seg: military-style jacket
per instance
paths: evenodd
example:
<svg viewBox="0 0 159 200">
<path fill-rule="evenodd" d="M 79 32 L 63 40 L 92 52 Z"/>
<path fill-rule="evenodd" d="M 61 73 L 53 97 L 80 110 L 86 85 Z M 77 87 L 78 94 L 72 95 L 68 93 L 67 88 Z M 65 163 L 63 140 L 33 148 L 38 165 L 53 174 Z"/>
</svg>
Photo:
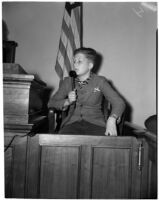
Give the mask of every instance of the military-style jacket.
<svg viewBox="0 0 159 200">
<path fill-rule="evenodd" d="M 75 86 L 75 87 L 77 91 L 77 98 L 75 106 L 74 104 L 73 104 L 69 106 L 69 109 L 68 116 L 63 120 L 62 125 L 70 124 L 76 121 L 84 120 L 97 125 L 105 127 L 106 125 L 106 121 L 102 110 L 102 106 L 103 94 L 106 99 L 111 105 L 111 114 L 115 114 L 120 118 L 125 108 L 125 104 L 121 97 L 114 91 L 108 82 L 105 77 L 96 75 L 92 73 L 90 79 L 86 81 L 86 84 L 82 86 L 76 79 Z M 62 110 L 65 101 L 69 92 L 72 91 L 72 82 L 70 77 L 66 77 L 59 88 L 59 89 L 55 94 L 55 95 L 51 97 L 49 102 L 48 105 L 49 107 L 53 107 L 57 109 Z"/>
</svg>

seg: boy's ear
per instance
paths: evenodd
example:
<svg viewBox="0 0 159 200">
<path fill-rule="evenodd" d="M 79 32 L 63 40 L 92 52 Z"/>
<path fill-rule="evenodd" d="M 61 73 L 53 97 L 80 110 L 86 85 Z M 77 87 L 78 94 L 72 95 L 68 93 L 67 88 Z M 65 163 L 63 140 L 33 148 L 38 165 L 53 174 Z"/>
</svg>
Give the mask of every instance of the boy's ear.
<svg viewBox="0 0 159 200">
<path fill-rule="evenodd" d="M 89 69 L 91 70 L 93 67 L 93 63 L 91 61 L 89 64 Z"/>
</svg>

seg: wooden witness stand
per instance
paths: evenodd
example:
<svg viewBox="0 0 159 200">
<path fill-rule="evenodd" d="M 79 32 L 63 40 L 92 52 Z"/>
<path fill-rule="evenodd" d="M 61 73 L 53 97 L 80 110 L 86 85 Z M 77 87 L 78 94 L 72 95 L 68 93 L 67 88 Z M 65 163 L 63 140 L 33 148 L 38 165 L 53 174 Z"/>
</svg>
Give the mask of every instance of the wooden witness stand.
<svg viewBox="0 0 159 200">
<path fill-rule="evenodd" d="M 72 199 L 81 198 L 92 198 L 97 199 L 118 198 L 156 198 L 156 173 L 156 162 L 154 154 L 150 153 L 152 150 L 156 152 L 155 145 L 154 147 L 155 141 L 151 141 L 151 147 L 143 135 L 139 138 L 129 136 L 125 137 L 89 136 L 81 136 L 40 134 L 33 137 L 29 137 L 17 138 L 9 149 L 5 152 L 6 160 L 6 197 L 13 198 L 58 198 L 63 199 L 68 198 Z"/>
</svg>

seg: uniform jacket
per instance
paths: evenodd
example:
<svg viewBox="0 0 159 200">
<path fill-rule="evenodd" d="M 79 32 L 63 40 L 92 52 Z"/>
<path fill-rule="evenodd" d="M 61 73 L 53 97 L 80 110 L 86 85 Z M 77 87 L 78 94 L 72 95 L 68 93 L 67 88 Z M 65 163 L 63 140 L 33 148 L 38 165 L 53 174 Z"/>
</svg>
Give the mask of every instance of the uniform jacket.
<svg viewBox="0 0 159 200">
<path fill-rule="evenodd" d="M 121 117 L 122 114 L 125 108 L 125 104 L 123 100 L 112 88 L 109 84 L 105 77 L 97 75 L 92 73 L 91 77 L 87 84 L 81 87 L 78 82 L 75 83 L 75 87 L 77 91 L 77 98 L 75 106 L 74 104 L 73 104 L 69 106 L 69 110 L 68 115 L 64 120 L 62 123 L 62 126 L 68 124 L 70 124 L 76 121 L 84 120 L 97 125 L 105 127 L 106 125 L 106 121 L 103 113 L 102 106 L 103 94 L 106 99 L 111 105 L 111 114 L 115 114 L 120 117 Z M 72 82 L 70 77 L 66 77 L 68 78 L 65 78 L 58 90 L 55 94 L 50 100 L 48 105 L 49 107 L 53 107 L 57 109 L 62 110 L 65 101 L 69 92 L 72 91 Z"/>
</svg>

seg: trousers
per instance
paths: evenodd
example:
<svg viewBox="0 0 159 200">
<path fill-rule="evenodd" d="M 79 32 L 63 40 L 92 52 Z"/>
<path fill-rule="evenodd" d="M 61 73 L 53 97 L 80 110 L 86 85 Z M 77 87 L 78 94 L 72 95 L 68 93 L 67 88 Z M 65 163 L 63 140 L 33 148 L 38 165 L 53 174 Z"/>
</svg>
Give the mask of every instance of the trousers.
<svg viewBox="0 0 159 200">
<path fill-rule="evenodd" d="M 106 128 L 104 127 L 99 126 L 88 122 L 83 120 L 79 121 L 78 121 L 71 124 L 69 124 L 63 127 L 59 132 L 59 134 L 76 135 L 89 135 L 104 136 L 105 134 Z"/>
</svg>

